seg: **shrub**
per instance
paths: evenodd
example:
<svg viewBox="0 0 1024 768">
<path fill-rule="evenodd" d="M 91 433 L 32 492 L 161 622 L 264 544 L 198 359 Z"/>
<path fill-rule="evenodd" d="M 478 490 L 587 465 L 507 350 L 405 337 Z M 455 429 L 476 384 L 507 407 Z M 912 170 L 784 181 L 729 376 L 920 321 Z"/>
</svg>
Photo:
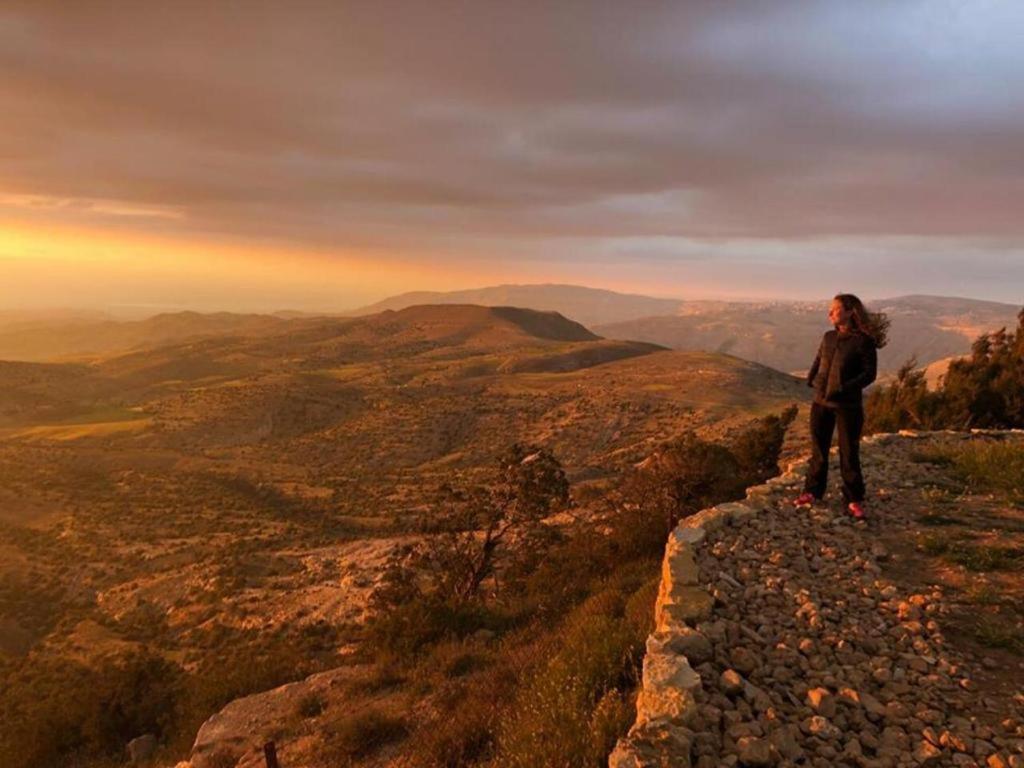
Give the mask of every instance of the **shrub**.
<svg viewBox="0 0 1024 768">
<path fill-rule="evenodd" d="M 304 718 L 311 718 L 316 717 L 323 713 L 324 707 L 322 698 L 317 693 L 308 693 L 301 698 L 297 705 L 297 713 Z"/>
<path fill-rule="evenodd" d="M 329 760 L 350 760 L 369 756 L 385 745 L 402 739 L 407 735 L 408 729 L 404 720 L 377 710 L 370 710 L 325 727 L 323 736 L 325 757 Z"/>
<path fill-rule="evenodd" d="M 373 652 L 383 661 L 410 657 L 424 647 L 443 639 L 464 637 L 482 628 L 494 629 L 497 624 L 500 628 L 500 617 L 480 604 L 446 602 L 432 596 L 428 596 L 380 611 L 366 627 L 365 638 Z"/>
<path fill-rule="evenodd" d="M 181 694 L 182 672 L 177 666 L 146 650 L 109 658 L 91 668 L 70 660 L 36 660 L 29 664 L 5 671 L 0 702 L 0 761 L 6 768 L 64 768 L 73 756 L 94 759 L 120 754 L 128 740 L 145 733 L 164 735 L 169 728 L 177 699 Z"/>
<path fill-rule="evenodd" d="M 641 551 L 650 551 L 649 547 L 661 548 L 668 533 L 681 518 L 720 501 L 741 497 L 746 486 L 739 461 L 728 448 L 701 440 L 692 432 L 688 432 L 668 443 L 625 475 L 618 487 L 608 498 L 616 513 L 613 517 L 615 539 L 634 546 Z"/>
<path fill-rule="evenodd" d="M 628 727 L 631 713 L 625 704 L 626 692 L 636 686 L 646 637 L 650 628 L 650 619 L 638 623 L 626 610 L 631 595 L 626 584 L 612 581 L 606 588 L 589 598 L 570 614 L 557 636 L 557 649 L 529 678 L 521 688 L 501 721 L 495 765 L 501 768 L 524 768 L 541 765 L 598 766 L 604 764 L 615 739 Z M 649 586 L 642 590 L 646 616 L 653 616 L 654 589 Z"/>
<path fill-rule="evenodd" d="M 423 591 L 413 572 L 414 558 L 396 557 L 387 592 L 402 602 L 381 606 L 366 630 L 367 644 L 376 650 L 379 670 L 407 666 L 409 677 L 431 691 L 436 716 L 427 719 L 412 733 L 401 759 L 414 766 L 461 766 L 482 763 L 498 768 L 550 765 L 603 766 L 615 741 L 626 732 L 634 717 L 633 691 L 639 678 L 645 640 L 652 628 L 660 560 L 669 526 L 682 516 L 742 495 L 750 474 L 776 473 L 779 450 L 793 411 L 759 420 L 733 444 L 742 455 L 742 461 L 729 448 L 703 441 L 690 432 L 664 447 L 651 460 L 629 472 L 606 497 L 603 513 L 560 525 L 532 560 L 520 557 L 533 541 L 528 535 L 501 541 L 488 583 L 501 579 L 501 590 L 460 592 L 442 585 Z M 454 523 L 455 533 L 467 534 L 484 515 L 460 518 L 439 516 L 432 530 Z M 498 633 L 484 650 L 467 638 L 482 627 Z M 559 488 L 560 469 L 533 488 Z M 546 494 L 548 513 L 564 504 L 559 492 Z M 478 535 L 474 542 L 464 538 L 467 554 L 488 538 Z M 534 507 L 534 514 L 541 514 L 544 504 Z"/>
<path fill-rule="evenodd" d="M 1024 501 L 1024 445 L 1009 443 L 992 443 L 990 444 L 972 444 L 961 447 L 949 454 L 954 474 L 974 490 L 984 492 L 993 492 L 1003 494 L 1015 501 Z"/>
<path fill-rule="evenodd" d="M 1015 333 L 1007 333 L 1005 328 L 981 335 L 973 343 L 970 356 L 952 361 L 937 390 L 932 392 L 927 389 L 923 370 L 916 370 L 916 358 L 910 358 L 900 369 L 895 380 L 889 385 L 873 389 L 866 400 L 866 432 L 894 430 L 907 427 L 920 429 L 988 427 L 993 428 L 1024 427 L 1024 308 L 1018 313 L 1018 325 Z"/>
<path fill-rule="evenodd" d="M 916 357 L 911 357 L 899 368 L 895 379 L 889 386 L 877 387 L 871 390 L 865 402 L 865 432 L 894 431 L 906 428 L 924 429 L 932 426 L 936 420 L 936 413 L 939 403 L 938 397 L 927 390 L 924 370 L 918 370 Z"/>
<path fill-rule="evenodd" d="M 462 680 L 447 686 L 437 700 L 438 716 L 423 723 L 412 735 L 410 742 L 416 745 L 409 757 L 412 766 L 458 768 L 484 761 L 491 756 L 501 708 L 506 705 L 518 682 L 521 669 L 513 660 L 515 655 L 502 658 L 498 663 L 473 675 L 471 679 Z"/>
</svg>

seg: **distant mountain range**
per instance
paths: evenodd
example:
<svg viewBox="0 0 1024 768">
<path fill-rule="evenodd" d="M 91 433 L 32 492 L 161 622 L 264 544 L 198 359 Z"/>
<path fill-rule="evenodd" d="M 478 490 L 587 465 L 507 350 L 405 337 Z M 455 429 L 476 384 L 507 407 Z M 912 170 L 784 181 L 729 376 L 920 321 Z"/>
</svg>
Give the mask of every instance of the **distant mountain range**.
<svg viewBox="0 0 1024 768">
<path fill-rule="evenodd" d="M 683 302 L 673 299 L 664 299 L 572 285 L 542 284 L 538 285 L 506 285 L 448 292 L 415 292 L 400 294 L 352 312 L 353 315 L 374 314 L 388 309 L 397 310 L 416 305 L 431 304 L 476 304 L 486 306 L 512 306 L 543 311 L 555 311 L 590 328 L 600 324 L 616 323 L 656 315 L 668 315 L 677 312 Z"/>
<path fill-rule="evenodd" d="M 801 373 L 809 367 L 822 334 L 830 327 L 827 320 L 828 300 L 817 303 L 773 301 L 755 303 L 735 302 L 687 303 L 679 314 L 594 326 L 594 331 L 607 338 L 625 338 L 647 341 L 680 350 L 699 349 L 728 353 L 784 371 Z M 891 320 L 889 342 L 879 353 L 879 369 L 883 374 L 895 371 L 911 356 L 915 356 L 921 366 L 946 358 L 967 354 L 974 339 L 982 333 L 1016 325 L 1016 315 L 1020 308 L 1013 305 L 964 298 L 911 295 L 867 302 L 870 310 L 886 312 Z"/>
<path fill-rule="evenodd" d="M 686 301 L 648 297 L 570 285 L 540 285 L 507 285 L 442 293 L 426 292 L 405 293 L 349 313 L 343 317 L 357 318 L 424 305 L 470 305 L 517 308 L 559 313 L 607 339 L 647 342 L 676 350 L 726 353 L 787 372 L 800 373 L 807 369 L 822 333 L 828 329 L 827 301 Z M 92 315 L 24 318 L 11 313 L 0 313 L 0 359 L 38 362 L 90 360 L 158 347 L 224 337 L 254 339 L 291 330 L 297 332 L 332 318 L 295 313 L 251 314 L 181 312 L 135 321 L 119 321 Z M 871 301 L 868 307 L 887 312 L 892 320 L 889 343 L 880 353 L 880 374 L 889 375 L 913 355 L 921 366 L 969 353 L 971 342 L 981 333 L 1014 326 L 1019 307 L 1009 304 L 958 297 L 911 295 Z"/>
<path fill-rule="evenodd" d="M 809 367 L 822 334 L 829 329 L 827 314 L 830 297 L 817 302 L 780 300 L 744 301 L 660 299 L 567 285 L 509 285 L 446 293 L 414 293 L 398 295 L 360 311 L 378 311 L 385 308 L 396 309 L 419 303 L 473 303 L 493 306 L 503 304 L 557 311 L 583 324 L 601 336 L 612 339 L 644 341 L 683 351 L 705 351 L 726 353 L 787 372 L 802 373 Z M 921 366 L 969 353 L 971 342 L 982 333 L 1016 325 L 1017 305 L 959 297 L 910 295 L 869 301 L 869 309 L 887 312 L 891 319 L 890 342 L 879 353 L 880 372 L 884 376 L 896 370 L 913 355 Z"/>
</svg>

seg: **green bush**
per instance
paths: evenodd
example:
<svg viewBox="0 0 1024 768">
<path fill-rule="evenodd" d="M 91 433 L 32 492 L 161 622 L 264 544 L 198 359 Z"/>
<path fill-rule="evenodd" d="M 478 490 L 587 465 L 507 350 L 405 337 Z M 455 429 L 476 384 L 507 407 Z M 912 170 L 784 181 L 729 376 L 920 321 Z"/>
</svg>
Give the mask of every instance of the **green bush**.
<svg viewBox="0 0 1024 768">
<path fill-rule="evenodd" d="M 513 694 L 519 682 L 521 667 L 515 663 L 516 653 L 496 660 L 491 666 L 448 684 L 440 692 L 436 701 L 440 712 L 437 718 L 426 721 L 412 735 L 409 742 L 416 745 L 407 757 L 414 766 L 426 768 L 460 768 L 486 761 L 492 755 L 495 736 L 501 711 Z"/>
<path fill-rule="evenodd" d="M 979 336 L 973 343 L 970 356 L 952 361 L 937 390 L 928 391 L 923 370 L 917 370 L 917 358 L 910 358 L 900 369 L 895 380 L 890 385 L 873 388 L 866 400 L 866 432 L 889 431 L 905 428 L 925 429 L 986 427 L 993 428 L 1024 427 L 1024 308 L 1018 314 L 1018 325 L 1015 333 L 1007 333 L 1005 328 Z"/>
<path fill-rule="evenodd" d="M 772 414 L 757 420 L 753 425 L 735 438 L 729 447 L 736 459 L 744 478 L 744 487 L 757 484 L 780 473 L 778 460 L 787 431 L 798 413 L 797 405 L 792 405 L 783 410 L 779 415 Z"/>
<path fill-rule="evenodd" d="M 969 486 L 972 490 L 1002 494 L 1017 502 L 1024 502 L 1024 445 L 1011 443 L 992 443 L 988 444 L 971 444 L 960 448 L 951 454 L 954 474 Z"/>
<path fill-rule="evenodd" d="M 655 589 L 649 585 L 639 590 L 647 619 L 640 621 L 631 609 L 628 583 L 614 583 L 589 598 L 570 614 L 557 636 L 557 650 L 534 672 L 520 689 L 501 722 L 494 765 L 500 768 L 525 768 L 543 765 L 599 766 L 604 764 L 615 741 L 628 727 L 632 718 L 632 707 L 626 704 L 628 694 L 637 684 L 646 636 L 650 632 Z"/>
<path fill-rule="evenodd" d="M 183 675 L 180 668 L 149 652 L 142 651 L 109 658 L 92 668 L 69 660 L 37 660 L 19 667 L 4 670 L 0 711 L 0 763 L 7 768 L 63 768 L 73 759 L 94 760 L 121 754 L 128 741 L 146 732 L 165 737 L 171 726 L 175 705 L 182 692 Z"/>
<path fill-rule="evenodd" d="M 410 657 L 424 647 L 445 639 L 464 637 L 480 629 L 493 629 L 502 627 L 500 615 L 480 603 L 460 603 L 454 604 L 431 597 L 425 597 L 401 605 L 381 610 L 373 620 L 367 624 L 365 638 L 369 648 L 381 661 L 391 661 Z"/>
<path fill-rule="evenodd" d="M 690 431 L 663 446 L 650 457 L 625 475 L 612 497 L 613 506 L 624 527 L 618 527 L 615 533 L 627 541 L 635 538 L 638 543 L 648 542 L 661 523 L 658 550 L 663 546 L 668 533 L 681 518 L 720 501 L 742 497 L 746 485 L 739 461 L 729 448 L 702 440 Z M 628 528 L 637 526 L 639 533 L 631 535 Z"/>
<path fill-rule="evenodd" d="M 702 508 L 741 497 L 746 486 L 777 472 L 778 453 L 794 412 L 758 420 L 729 447 L 710 443 L 688 433 L 664 447 L 649 462 L 629 473 L 604 498 L 591 497 L 590 511 L 597 512 L 561 525 L 528 566 L 517 572 L 517 552 L 507 551 L 492 575 L 502 587 L 458 599 L 442 588 L 421 594 L 406 559 L 395 563 L 388 592 L 396 604 L 381 605 L 366 630 L 367 646 L 376 652 L 380 673 L 401 667 L 409 680 L 429 692 L 437 715 L 426 719 L 411 735 L 401 758 L 409 764 L 429 768 L 483 764 L 499 768 L 546 766 L 603 766 L 616 740 L 627 731 L 635 715 L 634 700 L 646 637 L 652 629 L 660 561 L 669 524 Z M 471 638 L 478 629 L 492 630 L 497 636 L 485 644 Z"/>
</svg>

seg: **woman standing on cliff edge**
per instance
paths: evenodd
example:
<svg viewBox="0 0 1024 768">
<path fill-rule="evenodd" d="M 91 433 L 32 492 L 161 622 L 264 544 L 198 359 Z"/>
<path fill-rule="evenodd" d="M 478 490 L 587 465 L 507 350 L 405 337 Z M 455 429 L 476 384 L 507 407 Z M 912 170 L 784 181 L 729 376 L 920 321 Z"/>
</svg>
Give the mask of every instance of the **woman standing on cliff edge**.
<svg viewBox="0 0 1024 768">
<path fill-rule="evenodd" d="M 809 506 L 823 497 L 827 486 L 828 463 L 833 432 L 837 424 L 844 507 L 854 518 L 863 519 L 866 513 L 864 505 L 865 485 L 860 464 L 859 449 L 864 420 L 862 390 L 875 380 L 877 365 L 877 349 L 885 345 L 889 322 L 883 313 L 869 313 L 859 298 L 852 294 L 837 294 L 831 304 L 828 317 L 834 328 L 824 334 L 817 354 L 808 373 L 807 384 L 815 390 L 810 416 L 812 451 L 803 491 L 793 502 L 794 506 Z"/>
</svg>

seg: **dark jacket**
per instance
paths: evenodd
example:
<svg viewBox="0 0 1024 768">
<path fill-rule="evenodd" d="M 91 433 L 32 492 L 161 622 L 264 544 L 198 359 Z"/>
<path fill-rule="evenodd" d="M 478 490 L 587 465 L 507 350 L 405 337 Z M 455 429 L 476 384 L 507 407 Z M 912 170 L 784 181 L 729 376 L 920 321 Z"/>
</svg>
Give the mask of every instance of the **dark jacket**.
<svg viewBox="0 0 1024 768">
<path fill-rule="evenodd" d="M 834 329 L 825 333 L 816 356 L 807 376 L 807 385 L 815 389 L 815 402 L 830 407 L 858 407 L 862 405 L 862 390 L 875 380 L 877 369 L 877 351 L 873 338 L 856 330 L 842 336 Z"/>
</svg>

